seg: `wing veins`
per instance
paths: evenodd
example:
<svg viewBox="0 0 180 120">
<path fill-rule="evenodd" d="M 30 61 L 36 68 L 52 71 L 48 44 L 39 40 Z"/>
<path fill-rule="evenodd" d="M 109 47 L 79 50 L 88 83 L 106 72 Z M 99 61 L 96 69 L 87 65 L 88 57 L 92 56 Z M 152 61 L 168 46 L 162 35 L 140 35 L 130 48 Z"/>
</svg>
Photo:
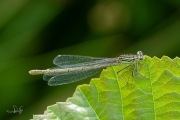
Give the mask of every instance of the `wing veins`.
<svg viewBox="0 0 180 120">
<path fill-rule="evenodd" d="M 57 62 L 56 60 L 53 61 L 55 65 L 56 65 L 60 68 L 72 68 L 76 67 L 89 66 L 96 65 L 100 64 L 98 65 L 107 64 L 111 64 L 109 63 L 113 64 L 116 63 L 116 58 L 97 58 L 93 59 L 92 61 L 92 59 L 89 61 L 80 61 L 74 62 L 74 63 L 70 61 L 71 63 L 68 62 L 68 59 L 67 61 L 63 63 L 61 61 L 57 61 L 59 62 L 57 65 L 56 61 Z M 94 57 L 90 57 L 88 58 L 92 58 Z"/>
<path fill-rule="evenodd" d="M 99 68 L 97 69 L 93 69 L 93 70 L 91 69 L 82 71 L 72 72 L 65 73 L 57 75 L 50 74 L 52 75 L 48 76 L 48 74 L 46 74 L 42 77 L 45 79 L 45 77 L 48 82 L 48 85 L 53 86 L 67 84 L 79 81 L 85 79 L 94 75 L 100 72 L 102 72 L 100 71 L 104 68 Z"/>
<path fill-rule="evenodd" d="M 56 57 L 55 57 L 53 61 L 53 63 L 61 68 L 68 68 L 65 66 L 69 65 L 67 66 L 72 65 L 78 65 L 79 64 L 91 62 L 104 59 L 104 58 L 93 57 L 85 56 L 71 55 L 60 55 Z"/>
</svg>

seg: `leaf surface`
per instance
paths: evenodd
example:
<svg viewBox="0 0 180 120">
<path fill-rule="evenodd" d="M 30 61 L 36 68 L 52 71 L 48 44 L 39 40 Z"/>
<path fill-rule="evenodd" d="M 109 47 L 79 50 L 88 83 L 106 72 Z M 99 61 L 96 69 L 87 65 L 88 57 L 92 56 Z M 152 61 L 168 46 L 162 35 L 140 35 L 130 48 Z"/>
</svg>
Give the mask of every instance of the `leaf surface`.
<svg viewBox="0 0 180 120">
<path fill-rule="evenodd" d="M 133 77 L 132 74 L 133 66 L 119 73 L 121 77 L 117 76 L 117 71 L 125 67 L 125 65 L 108 67 L 107 69 L 103 70 L 99 78 L 93 78 L 89 85 L 81 85 L 77 87 L 73 97 L 68 98 L 66 102 L 59 102 L 54 105 L 48 107 L 44 114 L 45 115 L 34 115 L 33 118 L 35 120 L 47 119 L 56 120 L 96 120 L 128 120 L 132 119 L 143 120 L 160 120 L 164 119 L 168 120 L 173 119 L 180 119 L 180 59 L 177 57 L 172 60 L 166 56 L 164 56 L 160 59 L 156 57 L 151 58 L 145 55 L 145 60 L 138 63 L 138 73 L 137 71 Z M 122 77 L 125 81 L 120 78 Z"/>
</svg>

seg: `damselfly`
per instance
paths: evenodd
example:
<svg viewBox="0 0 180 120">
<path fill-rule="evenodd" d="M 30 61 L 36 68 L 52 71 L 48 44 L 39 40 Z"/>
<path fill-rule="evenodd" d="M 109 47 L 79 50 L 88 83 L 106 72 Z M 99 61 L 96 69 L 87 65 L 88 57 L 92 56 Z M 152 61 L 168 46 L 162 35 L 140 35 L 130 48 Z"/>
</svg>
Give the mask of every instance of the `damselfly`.
<svg viewBox="0 0 180 120">
<path fill-rule="evenodd" d="M 122 78 L 119 74 L 121 71 L 131 66 L 132 65 L 134 65 L 134 69 L 132 70 L 132 74 L 134 77 L 134 73 L 135 69 L 137 71 L 138 64 L 138 60 L 143 60 L 144 58 L 143 54 L 140 50 L 139 52 L 138 50 L 137 55 L 120 55 L 119 57 L 113 58 L 106 58 L 90 57 L 86 56 L 70 55 L 58 55 L 58 56 L 54 58 L 53 63 L 58 66 L 56 67 L 44 70 L 30 70 L 29 73 L 33 75 L 45 74 L 43 76 L 43 80 L 48 81 L 48 85 L 53 86 L 67 84 L 72 83 L 77 81 L 82 80 L 89 77 L 94 75 L 102 71 L 102 69 L 107 67 L 110 66 L 115 66 L 123 64 L 127 64 L 128 66 L 118 71 L 117 74 Z"/>
</svg>

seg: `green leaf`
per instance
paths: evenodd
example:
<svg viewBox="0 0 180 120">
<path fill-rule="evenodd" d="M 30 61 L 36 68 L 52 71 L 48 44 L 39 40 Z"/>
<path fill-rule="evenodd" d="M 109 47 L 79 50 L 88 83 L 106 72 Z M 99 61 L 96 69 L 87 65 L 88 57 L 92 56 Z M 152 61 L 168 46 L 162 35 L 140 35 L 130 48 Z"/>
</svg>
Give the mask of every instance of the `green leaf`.
<svg viewBox="0 0 180 120">
<path fill-rule="evenodd" d="M 161 120 L 180 119 L 180 58 L 171 59 L 166 56 L 164 56 L 160 59 L 156 57 L 151 58 L 145 55 L 145 60 L 138 63 L 138 71 L 132 78 L 131 74 L 133 67 L 126 69 L 121 72 L 121 77 L 117 76 L 117 71 L 125 67 L 125 65 L 108 67 L 107 69 L 102 71 L 100 78 L 96 78 L 92 79 L 89 85 L 82 85 L 78 86 L 72 98 L 68 98 L 66 102 L 59 102 L 54 105 L 48 107 L 44 114 L 45 115 L 34 115 L 33 118 L 35 120 L 47 119 L 70 120 L 85 120 L 83 119 L 92 120 L 129 120 L 133 119 L 142 120 Z M 127 82 L 124 82 L 121 78 L 122 77 Z"/>
</svg>

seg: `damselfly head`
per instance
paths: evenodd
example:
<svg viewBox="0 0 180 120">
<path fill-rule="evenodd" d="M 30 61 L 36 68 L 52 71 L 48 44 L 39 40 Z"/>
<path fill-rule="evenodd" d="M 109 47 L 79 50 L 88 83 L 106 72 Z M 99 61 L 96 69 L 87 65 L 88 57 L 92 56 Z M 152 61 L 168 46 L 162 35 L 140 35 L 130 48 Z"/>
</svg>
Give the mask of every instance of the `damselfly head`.
<svg viewBox="0 0 180 120">
<path fill-rule="evenodd" d="M 137 54 L 137 56 L 139 60 L 143 60 L 144 59 L 142 51 L 138 51 Z"/>
</svg>

